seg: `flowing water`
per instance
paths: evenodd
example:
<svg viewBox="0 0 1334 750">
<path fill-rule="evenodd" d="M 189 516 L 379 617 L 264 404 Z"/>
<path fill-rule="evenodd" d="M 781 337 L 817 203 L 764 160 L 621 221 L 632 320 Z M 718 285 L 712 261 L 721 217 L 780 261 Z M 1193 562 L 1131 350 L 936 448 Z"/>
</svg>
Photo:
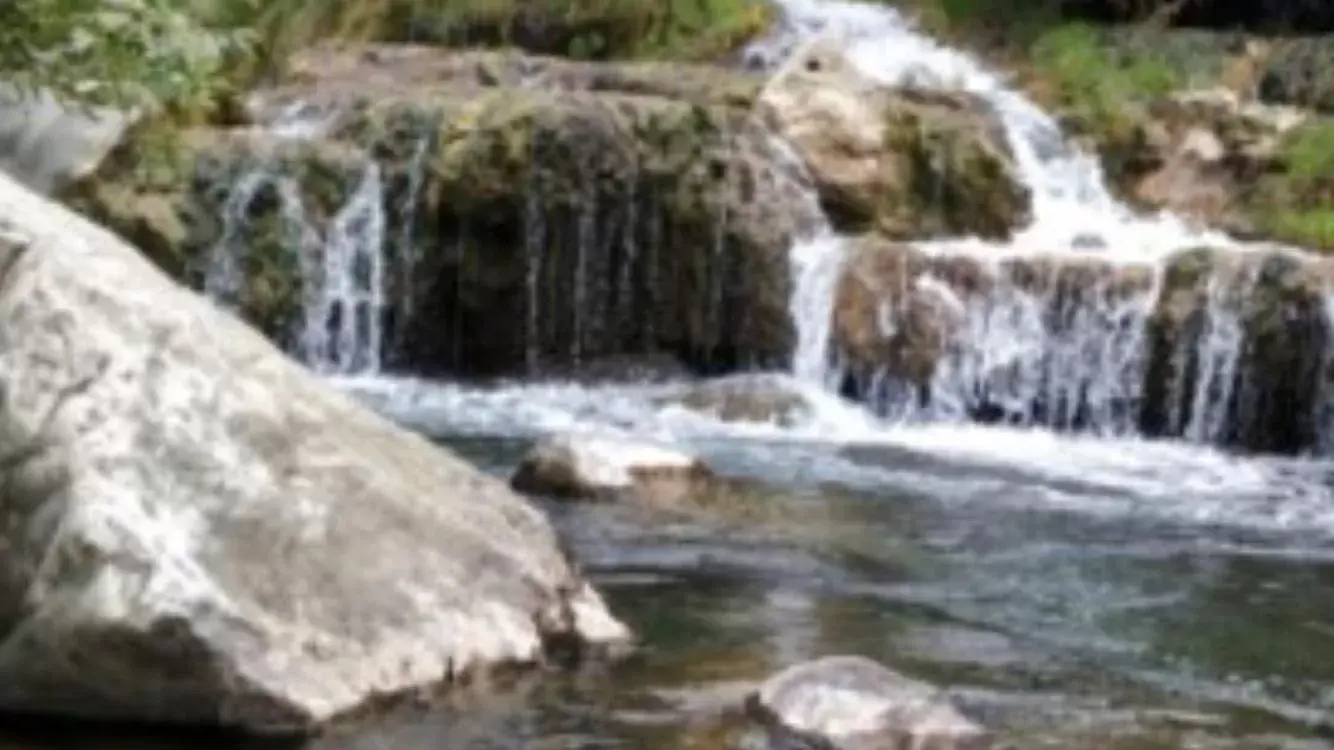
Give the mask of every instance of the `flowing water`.
<svg viewBox="0 0 1334 750">
<path fill-rule="evenodd" d="M 1334 691 L 1334 466 L 1323 460 L 1230 455 L 1212 448 L 1239 396 L 1238 297 L 1248 289 L 1245 273 L 1214 280 L 1201 334 L 1181 346 L 1196 375 L 1177 380 L 1171 442 L 1142 440 L 1127 413 L 1146 365 L 1145 323 L 1156 295 L 1158 266 L 1165 254 L 1197 243 L 1248 250 L 1169 216 L 1138 217 L 1111 197 L 1096 159 L 1067 143 L 1054 120 L 974 59 L 924 38 L 890 8 L 822 0 L 783 0 L 787 24 L 761 51 L 780 58 L 796 39 L 839 34 L 862 69 L 879 78 L 966 88 L 986 97 L 1000 114 L 1035 202 L 1034 224 L 1005 247 L 965 237 L 922 246 L 927 254 L 992 258 L 1083 252 L 1152 271 L 1148 286 L 1069 299 L 1001 283 L 986 299 L 956 299 L 964 326 L 926 394 L 872 376 L 862 392 L 872 408 L 839 397 L 839 356 L 829 343 L 831 302 L 846 242 L 826 229 L 791 250 L 798 341 L 789 373 L 750 377 L 749 389 L 787 394 L 773 419 L 728 422 L 684 404 L 698 384 L 586 386 L 538 382 L 485 389 L 377 374 L 373 340 L 348 309 L 378 303 L 364 263 L 387 232 L 373 217 L 373 170 L 326 248 L 352 248 L 336 262 L 309 330 L 333 330 L 337 344 L 313 347 L 341 384 L 387 415 L 439 439 L 502 477 L 534 437 L 582 429 L 685 444 L 743 483 L 671 511 L 625 506 L 547 506 L 581 562 L 646 646 L 627 663 L 511 685 L 500 698 L 398 716 L 369 732 L 318 741 L 323 748 L 739 748 L 718 708 L 736 704 L 736 686 L 806 657 L 859 652 L 950 688 L 969 712 L 1024 748 L 1331 748 Z M 0 747 L 178 747 L 179 739 L 111 739 L 0 737 Z M 529 232 L 529 315 L 540 295 L 542 237 Z M 969 422 L 983 402 L 1028 415 L 1001 427 Z M 540 319 L 528 317 L 529 364 L 537 366 Z M 657 252 L 651 233 L 646 243 L 626 233 L 626 256 Z M 952 294 L 944 279 L 928 279 L 944 297 Z M 535 207 L 527 223 L 544 227 Z"/>
</svg>

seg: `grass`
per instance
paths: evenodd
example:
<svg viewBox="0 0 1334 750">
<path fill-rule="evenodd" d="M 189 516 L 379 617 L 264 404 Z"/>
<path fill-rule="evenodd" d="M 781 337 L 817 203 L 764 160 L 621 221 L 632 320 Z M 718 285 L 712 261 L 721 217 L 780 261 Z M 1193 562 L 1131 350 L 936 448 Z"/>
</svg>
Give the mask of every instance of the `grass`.
<svg viewBox="0 0 1334 750">
<path fill-rule="evenodd" d="M 1313 121 L 1292 134 L 1280 152 L 1281 171 L 1262 182 L 1252 212 L 1261 226 L 1279 240 L 1323 251 L 1334 251 L 1334 120 Z"/>
<path fill-rule="evenodd" d="M 728 53 L 766 27 L 773 11 L 765 0 L 477 0 L 275 0 L 257 5 L 250 0 L 195 0 L 210 3 L 204 12 L 225 25 L 254 27 L 260 34 L 263 67 L 274 69 L 289 53 L 318 41 L 418 41 L 459 46 L 519 46 L 532 51 L 584 59 L 644 59 L 706 60 Z"/>
</svg>

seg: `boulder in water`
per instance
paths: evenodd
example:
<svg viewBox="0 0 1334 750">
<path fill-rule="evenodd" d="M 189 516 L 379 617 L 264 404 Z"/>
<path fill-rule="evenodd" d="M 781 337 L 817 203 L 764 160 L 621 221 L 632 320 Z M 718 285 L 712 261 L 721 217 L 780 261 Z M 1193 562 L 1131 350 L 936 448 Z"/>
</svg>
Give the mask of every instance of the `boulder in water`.
<svg viewBox="0 0 1334 750">
<path fill-rule="evenodd" d="M 840 229 L 855 231 L 873 229 L 898 240 L 964 235 L 1007 238 L 1014 229 L 1028 223 L 1031 214 L 1030 191 L 1021 183 L 1000 122 L 982 99 L 962 91 L 945 92 L 894 86 L 870 79 L 855 68 L 836 39 L 823 36 L 798 49 L 763 91 L 757 103 L 765 120 L 793 146 L 811 172 L 827 212 Z"/>
<path fill-rule="evenodd" d="M 284 356 L 253 330 L 172 281 L 115 236 L 0 175 L 0 487 L 0 711 L 118 720 L 220 725 L 258 732 L 306 732 L 393 695 L 445 685 L 495 665 L 539 662 L 552 647 L 594 647 L 622 643 L 628 634 L 561 552 L 553 530 L 540 511 L 454 456 L 375 415 Z"/>
<path fill-rule="evenodd" d="M 712 472 L 700 459 L 685 452 L 649 442 L 611 436 L 569 434 L 553 437 L 538 443 L 521 461 L 511 478 L 511 486 L 522 492 L 571 499 L 605 499 L 631 495 L 660 499 L 679 496 L 693 491 L 699 484 L 712 479 Z"/>
<path fill-rule="evenodd" d="M 991 733 L 962 714 L 942 691 L 931 685 L 904 676 L 861 656 L 833 656 L 793 666 L 770 678 L 747 698 L 747 712 L 774 734 L 804 746 L 827 747 L 836 750 L 886 750 L 906 747 L 942 750 L 983 750 L 993 744 Z"/>
</svg>

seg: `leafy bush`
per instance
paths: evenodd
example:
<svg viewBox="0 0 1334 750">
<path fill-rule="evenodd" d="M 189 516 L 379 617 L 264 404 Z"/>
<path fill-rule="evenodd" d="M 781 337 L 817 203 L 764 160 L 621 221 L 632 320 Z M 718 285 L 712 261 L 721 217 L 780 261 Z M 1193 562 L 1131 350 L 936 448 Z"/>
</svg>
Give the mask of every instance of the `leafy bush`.
<svg viewBox="0 0 1334 750">
<path fill-rule="evenodd" d="M 211 96 L 219 75 L 232 52 L 244 45 L 248 37 L 240 30 L 217 31 L 198 25 L 178 2 L 159 0 L 0 0 L 0 74 L 22 94 L 45 89 L 64 99 L 81 103 L 149 106 L 203 101 Z"/>
</svg>

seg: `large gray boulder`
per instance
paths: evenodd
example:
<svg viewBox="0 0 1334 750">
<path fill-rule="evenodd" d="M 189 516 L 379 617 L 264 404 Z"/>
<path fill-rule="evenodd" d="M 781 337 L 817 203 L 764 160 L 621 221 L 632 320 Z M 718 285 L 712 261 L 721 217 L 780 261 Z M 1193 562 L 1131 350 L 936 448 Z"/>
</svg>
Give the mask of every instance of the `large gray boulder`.
<svg viewBox="0 0 1334 750">
<path fill-rule="evenodd" d="M 263 732 L 306 731 L 363 708 L 378 697 L 445 684 L 493 664 L 536 662 L 552 647 L 621 644 L 628 634 L 562 555 L 551 526 L 539 511 L 459 459 L 378 417 L 290 361 L 254 331 L 161 274 L 134 250 L 100 228 L 0 175 L 0 710 L 96 718 L 215 724 Z"/>
</svg>

